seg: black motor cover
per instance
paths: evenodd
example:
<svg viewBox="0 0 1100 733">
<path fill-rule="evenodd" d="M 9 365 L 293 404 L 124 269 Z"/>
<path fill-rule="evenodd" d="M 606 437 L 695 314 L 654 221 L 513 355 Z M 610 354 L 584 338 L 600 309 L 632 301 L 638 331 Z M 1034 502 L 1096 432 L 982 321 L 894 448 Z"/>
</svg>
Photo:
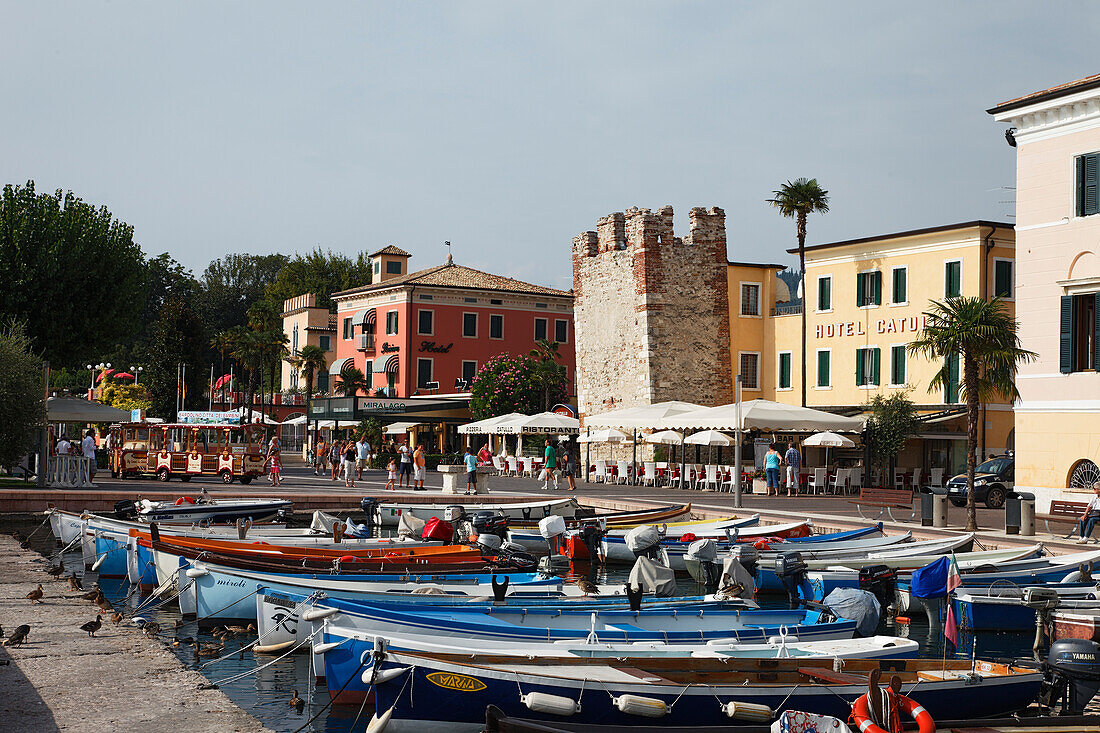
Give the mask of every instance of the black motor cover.
<svg viewBox="0 0 1100 733">
<path fill-rule="evenodd" d="M 363 512 L 366 516 L 367 525 L 373 525 L 376 520 L 376 513 L 379 503 L 378 499 L 371 497 L 364 497 L 361 501 L 361 507 Z"/>
<path fill-rule="evenodd" d="M 798 589 L 805 577 L 807 566 L 799 552 L 779 553 L 775 560 L 775 572 L 788 594 L 792 608 L 799 605 L 799 596 Z"/>
<path fill-rule="evenodd" d="M 124 520 L 131 520 L 135 518 L 137 514 L 137 508 L 135 502 L 127 499 L 119 501 L 114 504 L 114 514 L 117 519 Z"/>
<path fill-rule="evenodd" d="M 893 603 L 896 588 L 897 570 L 885 565 L 874 565 L 862 567 L 859 572 L 859 589 L 873 593 L 884 610 Z"/>
<path fill-rule="evenodd" d="M 474 513 L 468 517 L 468 520 L 477 534 L 494 534 L 504 539 L 508 528 L 508 517 L 499 513 L 488 511 L 480 511 Z"/>
<path fill-rule="evenodd" d="M 1044 665 L 1044 670 L 1047 674 L 1048 687 L 1045 702 L 1052 707 L 1061 697 L 1063 714 L 1080 715 L 1100 688 L 1100 643 L 1086 639 L 1063 639 L 1052 643 Z"/>
</svg>

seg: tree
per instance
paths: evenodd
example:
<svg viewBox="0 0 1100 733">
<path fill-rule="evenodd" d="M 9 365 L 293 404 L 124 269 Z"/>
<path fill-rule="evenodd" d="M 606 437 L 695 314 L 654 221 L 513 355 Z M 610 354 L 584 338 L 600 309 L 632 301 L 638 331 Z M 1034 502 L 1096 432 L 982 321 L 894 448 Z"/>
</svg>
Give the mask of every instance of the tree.
<svg viewBox="0 0 1100 733">
<path fill-rule="evenodd" d="M 265 298 L 265 290 L 276 281 L 281 270 L 287 265 L 289 258 L 281 254 L 258 255 L 248 254 L 230 254 L 209 263 L 202 275 L 202 309 L 211 331 L 220 331 L 246 322 L 250 308 Z M 273 304 L 281 315 L 282 301 Z"/>
<path fill-rule="evenodd" d="M 146 369 L 143 375 L 143 385 L 148 388 L 151 402 L 151 411 L 154 416 L 172 419 L 176 417 L 176 400 L 181 386 L 192 408 L 199 404 L 196 400 L 202 397 L 206 381 L 206 372 L 202 369 L 204 348 L 206 342 L 202 320 L 196 311 L 192 302 L 180 297 L 174 297 L 163 305 L 159 316 L 150 328 L 150 338 L 146 346 Z M 187 365 L 186 379 L 182 383 L 178 380 L 177 369 L 180 363 Z"/>
<path fill-rule="evenodd" d="M 35 434 L 45 424 L 45 403 L 43 391 L 43 361 L 33 353 L 30 339 L 23 324 L 10 318 L 0 326 L 0 466 L 11 469 L 26 453 L 33 451 Z"/>
<path fill-rule="evenodd" d="M 344 367 L 333 386 L 333 391 L 347 397 L 354 397 L 357 393 L 361 391 L 365 393 L 369 392 L 370 386 L 362 370 L 349 365 Z"/>
<path fill-rule="evenodd" d="M 806 366 L 807 340 L 807 328 L 806 313 L 807 291 L 805 281 L 805 246 L 808 214 L 816 212 L 825 213 L 829 211 L 829 203 L 828 192 L 820 187 L 816 179 L 798 178 L 794 182 L 789 181 L 773 192 L 773 198 L 766 201 L 778 209 L 782 216 L 796 219 L 796 233 L 798 245 L 802 299 L 803 303 L 801 311 L 801 405 L 805 407 L 807 403 L 807 370 Z"/>
<path fill-rule="evenodd" d="M 561 357 L 558 342 L 544 339 L 537 339 L 535 348 L 530 350 L 529 356 L 536 360 L 535 376 L 536 382 L 540 385 L 543 397 L 543 411 L 549 411 L 552 404 L 555 404 L 558 400 L 551 401 L 550 397 L 555 385 L 561 382 L 567 381 L 567 371 L 564 365 L 558 363 Z"/>
<path fill-rule="evenodd" d="M 24 186 L 5 185 L 0 200 L 0 312 L 22 321 L 33 350 L 60 367 L 103 359 L 104 350 L 123 340 L 129 341 L 140 327 L 146 270 L 141 248 L 133 240 L 133 228 L 115 219 L 105 207 L 96 208 L 71 193 L 37 194 L 32 180 Z"/>
<path fill-rule="evenodd" d="M 296 356 L 291 356 L 289 360 L 295 370 L 299 371 L 304 379 L 306 384 L 305 401 L 307 420 L 310 413 L 311 398 L 315 377 L 317 373 L 327 369 L 327 363 L 326 352 L 316 345 L 308 344 L 301 348 Z"/>
<path fill-rule="evenodd" d="M 257 372 L 262 369 L 262 347 L 256 332 L 239 325 L 229 330 L 232 347 L 232 356 L 244 372 L 246 415 L 246 422 L 251 423 L 252 419 L 252 409 L 254 401 Z"/>
<path fill-rule="evenodd" d="M 974 481 L 980 403 L 998 397 L 1014 401 L 1018 396 L 1014 380 L 1019 364 L 1035 359 L 1038 355 L 1020 347 L 1017 321 L 1004 305 L 1000 296 L 988 301 L 978 297 L 958 297 L 941 302 L 933 301 L 931 309 L 925 312 L 925 327 L 920 337 L 908 344 L 908 351 L 935 360 L 943 360 L 943 364 L 930 381 L 929 389 L 947 389 L 954 378 L 951 373 L 957 369 L 955 359 L 961 359 L 962 378 L 958 388 L 966 404 L 967 426 L 967 503 L 968 521 L 966 531 L 977 530 L 974 496 Z"/>
<path fill-rule="evenodd" d="M 150 410 L 153 405 L 143 384 L 126 384 L 113 381 L 108 381 L 100 390 L 100 401 L 110 406 L 129 411 L 136 409 Z"/>
<path fill-rule="evenodd" d="M 316 249 L 305 255 L 297 255 L 281 269 L 275 281 L 266 290 L 265 299 L 281 308 L 285 300 L 305 293 L 315 293 L 318 298 L 317 306 L 332 308 L 331 293 L 371 283 L 371 270 L 369 258 L 362 252 L 354 260 L 344 255 Z"/>
<path fill-rule="evenodd" d="M 888 471 L 886 475 L 892 475 L 893 463 L 907 441 L 917 433 L 920 424 L 914 404 L 905 393 L 899 392 L 887 397 L 878 394 L 863 408 L 872 412 L 866 423 L 865 439 L 873 461 Z"/>
<path fill-rule="evenodd" d="M 514 356 L 509 354 L 500 354 L 489 359 L 476 374 L 470 388 L 471 392 L 470 410 L 475 420 L 513 412 L 534 413 L 542 410 L 544 405 L 564 401 L 566 380 L 564 370 L 548 370 L 540 366 L 540 362 L 529 355 Z"/>
</svg>

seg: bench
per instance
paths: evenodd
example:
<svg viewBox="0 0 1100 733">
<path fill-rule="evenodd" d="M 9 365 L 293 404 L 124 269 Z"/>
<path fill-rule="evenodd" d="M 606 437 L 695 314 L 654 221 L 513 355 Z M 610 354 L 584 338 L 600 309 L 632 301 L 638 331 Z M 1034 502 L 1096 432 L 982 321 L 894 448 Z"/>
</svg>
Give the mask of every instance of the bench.
<svg viewBox="0 0 1100 733">
<path fill-rule="evenodd" d="M 817 682 L 822 682 L 828 684 L 837 684 L 866 686 L 869 678 L 865 675 L 859 675 L 821 668 L 810 668 L 798 667 L 797 672 Z"/>
<path fill-rule="evenodd" d="M 873 521 L 878 520 L 884 512 L 895 522 L 912 520 L 915 516 L 916 510 L 913 506 L 913 489 L 895 489 L 866 487 L 861 488 L 859 498 L 849 501 L 856 505 L 861 518 Z M 894 509 L 908 509 L 912 512 L 909 518 L 900 520 L 896 519 L 892 513 Z M 879 507 L 879 512 L 873 519 L 864 515 L 863 507 Z"/>
<path fill-rule="evenodd" d="M 1051 523 L 1071 524 L 1071 528 L 1066 538 L 1071 537 L 1088 505 L 1086 502 L 1080 502 L 1057 500 L 1052 500 L 1050 505 L 1049 512 L 1045 514 L 1036 514 L 1034 518 L 1043 520 L 1048 533 L 1054 534 L 1050 527 Z"/>
</svg>

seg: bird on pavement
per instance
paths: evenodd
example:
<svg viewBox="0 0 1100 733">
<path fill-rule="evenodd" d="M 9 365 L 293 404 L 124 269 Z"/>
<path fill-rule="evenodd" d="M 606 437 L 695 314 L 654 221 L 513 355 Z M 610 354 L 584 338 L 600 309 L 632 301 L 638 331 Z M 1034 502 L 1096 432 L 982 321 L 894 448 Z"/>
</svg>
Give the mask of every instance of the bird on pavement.
<svg viewBox="0 0 1100 733">
<path fill-rule="evenodd" d="M 158 634 L 160 630 L 160 624 L 155 622 L 148 622 L 143 624 L 141 628 L 142 632 L 150 636 L 154 636 Z"/>
<path fill-rule="evenodd" d="M 109 614 L 114 612 L 114 608 L 110 602 L 106 597 L 101 595 L 101 597 L 97 600 L 97 604 L 104 612 Z"/>
<path fill-rule="evenodd" d="M 94 637 L 94 634 L 102 627 L 102 616 L 98 614 L 95 620 L 87 622 L 80 627 L 80 629 L 87 632 L 90 637 Z"/>
<path fill-rule="evenodd" d="M 84 600 L 95 601 L 101 594 L 101 592 L 97 585 L 80 597 Z"/>
<path fill-rule="evenodd" d="M 64 565 L 60 565 L 56 566 L 51 566 L 46 572 L 50 575 L 56 578 L 64 574 L 65 570 Z"/>
<path fill-rule="evenodd" d="M 43 586 L 40 584 L 38 584 L 36 589 L 25 595 L 25 597 L 33 602 L 41 603 L 40 599 L 44 596 Z"/>
<path fill-rule="evenodd" d="M 83 591 L 84 589 L 81 582 L 74 573 L 68 577 L 71 590 L 76 591 Z"/>
<path fill-rule="evenodd" d="M 119 612 L 115 612 L 112 616 L 111 620 L 116 626 L 124 619 L 123 614 Z"/>
<path fill-rule="evenodd" d="M 301 713 L 305 705 L 305 701 L 301 698 L 300 698 L 297 690 L 295 690 L 293 696 L 288 702 L 288 704 L 296 709 L 296 712 Z"/>
<path fill-rule="evenodd" d="M 581 578 L 576 581 L 576 586 L 583 592 L 585 596 L 591 595 L 600 595 L 600 588 L 591 580 L 587 578 Z"/>
<path fill-rule="evenodd" d="M 3 642 L 5 646 L 13 646 L 21 644 L 25 642 L 30 630 L 30 625 L 24 624 L 17 627 L 13 633 Z"/>
</svg>

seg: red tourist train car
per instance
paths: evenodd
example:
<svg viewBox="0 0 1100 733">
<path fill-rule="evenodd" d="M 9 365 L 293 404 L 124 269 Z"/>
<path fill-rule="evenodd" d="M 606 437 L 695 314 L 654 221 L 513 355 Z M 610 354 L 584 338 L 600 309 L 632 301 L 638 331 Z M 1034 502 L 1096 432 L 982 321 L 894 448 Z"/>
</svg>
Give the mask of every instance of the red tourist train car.
<svg viewBox="0 0 1100 733">
<path fill-rule="evenodd" d="M 110 426 L 111 444 L 109 464 L 112 475 L 127 478 L 143 475 L 155 475 L 160 481 L 168 481 L 175 476 L 186 482 L 197 475 L 218 476 L 227 484 L 238 478 L 242 484 L 249 484 L 254 477 L 265 474 L 265 428 L 259 425 L 198 424 L 131 422 Z"/>
</svg>

